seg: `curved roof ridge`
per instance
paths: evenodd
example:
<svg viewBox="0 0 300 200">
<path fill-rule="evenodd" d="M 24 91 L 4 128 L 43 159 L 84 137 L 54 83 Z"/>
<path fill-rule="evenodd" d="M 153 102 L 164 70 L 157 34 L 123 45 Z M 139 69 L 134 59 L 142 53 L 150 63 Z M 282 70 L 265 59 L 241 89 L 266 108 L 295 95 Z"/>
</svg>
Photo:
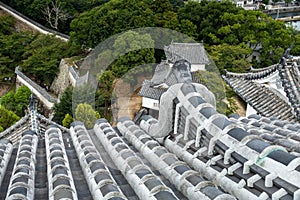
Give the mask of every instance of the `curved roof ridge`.
<svg viewBox="0 0 300 200">
<path fill-rule="evenodd" d="M 232 77 L 244 79 L 249 80 L 255 80 L 264 78 L 269 76 L 277 71 L 277 66 L 279 65 L 273 65 L 267 68 L 262 69 L 264 70 L 256 70 L 255 68 L 254 72 L 252 67 L 250 72 L 242 73 L 228 72 L 230 71 L 225 70 L 226 74 L 226 77 Z"/>
</svg>

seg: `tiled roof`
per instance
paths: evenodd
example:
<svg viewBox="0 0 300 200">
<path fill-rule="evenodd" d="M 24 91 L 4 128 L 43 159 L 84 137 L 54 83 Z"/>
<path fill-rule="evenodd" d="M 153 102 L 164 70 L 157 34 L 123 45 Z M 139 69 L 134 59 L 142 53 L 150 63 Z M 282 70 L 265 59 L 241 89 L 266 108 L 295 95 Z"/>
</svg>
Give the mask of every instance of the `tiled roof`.
<svg viewBox="0 0 300 200">
<path fill-rule="evenodd" d="M 178 43 L 172 42 L 170 45 L 165 47 L 164 50 L 168 60 L 173 63 L 178 60 L 183 59 L 187 60 L 188 61 L 192 64 L 209 64 L 210 62 L 205 50 L 203 44 L 199 43 Z"/>
<path fill-rule="evenodd" d="M 149 98 L 153 99 L 158 100 L 162 94 L 166 91 L 165 89 L 155 88 L 151 87 L 151 81 L 148 80 L 144 80 L 142 86 L 139 92 L 139 94 L 140 96 Z"/>
<path fill-rule="evenodd" d="M 292 58 L 287 60 L 283 59 L 281 63 L 265 68 L 261 69 L 253 69 L 247 73 L 236 73 L 226 72 L 226 76 L 223 77 L 224 79 L 243 100 L 248 103 L 260 114 L 267 117 L 273 116 L 283 120 L 296 121 L 294 120 L 300 121 L 300 68 L 298 65 L 298 61 Z M 287 95 L 283 96 L 275 90 L 260 83 L 263 79 L 267 79 L 272 76 L 276 76 L 277 82 L 283 89 L 283 91 Z"/>
<path fill-rule="evenodd" d="M 168 77 L 171 72 L 171 68 L 168 63 L 165 62 L 167 61 L 162 61 L 161 63 L 157 65 L 155 71 L 151 80 L 151 86 L 159 85 L 163 83 L 165 83 L 165 82 L 168 78 Z"/>
<path fill-rule="evenodd" d="M 254 115 L 247 118 L 233 115 L 228 118 L 217 112 L 213 106 L 205 101 L 210 94 L 208 90 L 197 94 L 195 89 L 201 87 L 195 83 L 181 83 L 172 86 L 166 91 L 161 100 L 160 112 L 158 120 L 148 116 L 143 116 L 138 125 L 126 117 L 118 119 L 117 127 L 113 127 L 103 118 L 95 122 L 94 130 L 87 130 L 82 122 L 73 122 L 69 130 L 54 123 L 36 112 L 34 103 L 30 104 L 30 115 L 17 124 L 15 128 L 3 135 L 0 141 L 0 199 L 64 199 L 128 199 L 132 200 L 143 199 L 198 199 L 230 200 L 235 199 L 300 199 L 300 149 L 299 124 L 281 120 L 272 117 L 268 118 Z M 18 138 L 11 142 L 6 138 Z"/>
<path fill-rule="evenodd" d="M 169 73 L 168 71 L 168 75 L 167 78 L 163 79 L 165 81 L 153 81 L 153 78 L 150 80 L 144 80 L 141 88 L 139 92 L 139 95 L 143 97 L 151 98 L 152 99 L 159 100 L 161 95 L 167 90 L 167 88 L 157 87 L 153 87 L 164 83 L 167 87 L 171 86 L 177 83 L 178 83 L 178 81 L 174 75 L 173 73 Z M 192 77 L 192 81 L 196 83 L 200 83 L 200 81 L 198 77 L 197 76 L 197 71 L 191 73 Z M 156 75 L 157 71 L 156 69 L 154 75 L 155 79 L 154 80 L 159 80 L 159 78 L 157 78 L 161 75 Z M 162 65 L 158 65 L 157 68 L 160 68 L 161 66 Z M 155 83 L 157 84 L 152 84 Z"/>
</svg>

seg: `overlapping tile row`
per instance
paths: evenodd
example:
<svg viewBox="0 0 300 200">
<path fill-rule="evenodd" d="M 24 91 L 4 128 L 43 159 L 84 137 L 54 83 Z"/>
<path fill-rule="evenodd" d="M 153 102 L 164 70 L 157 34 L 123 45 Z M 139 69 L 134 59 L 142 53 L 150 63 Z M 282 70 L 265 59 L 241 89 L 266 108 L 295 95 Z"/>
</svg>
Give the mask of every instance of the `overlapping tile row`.
<svg viewBox="0 0 300 200">
<path fill-rule="evenodd" d="M 35 174 L 35 169 L 36 153 L 38 141 L 38 137 L 36 133 L 31 130 L 27 130 L 22 133 L 22 137 L 18 149 L 17 156 L 14 167 L 12 175 L 10 179 L 10 183 L 8 189 L 6 198 L 7 200 L 12 199 L 26 199 L 30 200 L 34 199 Z"/>
<path fill-rule="evenodd" d="M 226 71 L 226 77 L 229 78 L 237 78 L 245 80 L 250 80 L 261 79 L 269 76 L 276 72 L 278 67 L 278 64 L 277 64 L 261 69 L 256 69 L 252 68 L 251 71 L 252 72 L 244 73 L 233 73 Z"/>
<path fill-rule="evenodd" d="M 283 63 L 279 65 L 278 69 L 280 78 L 281 78 L 283 87 L 289 101 L 297 118 L 297 120 L 300 120 L 300 79 L 300 75 L 298 67 L 298 64 L 295 62 L 283 62 Z"/>
<path fill-rule="evenodd" d="M 245 117 L 241 117 L 236 114 L 230 116 L 230 119 L 235 121 L 240 124 L 242 124 L 245 129 L 252 134 L 258 136 L 262 139 L 267 141 L 272 144 L 277 145 L 283 146 L 288 151 L 299 157 L 300 155 L 300 124 L 293 124 L 273 118 L 269 118 L 261 117 L 257 115 L 251 115 L 247 118 Z M 300 170 L 300 165 L 299 168 Z"/>
<path fill-rule="evenodd" d="M 38 113 L 36 113 L 36 118 L 40 123 L 41 124 L 45 124 L 54 125 L 60 129 L 65 132 L 69 132 L 69 129 L 56 123 L 55 122 L 50 120 L 44 116 Z"/>
<path fill-rule="evenodd" d="M 244 101 L 250 105 L 260 114 L 267 117 L 275 116 L 276 117 L 283 120 L 296 121 L 296 117 L 295 116 L 294 111 L 289 104 L 289 103 L 279 96 L 272 90 L 260 84 L 250 80 L 245 80 L 237 78 L 223 77 L 227 84 L 229 84 L 233 89 Z"/>
<path fill-rule="evenodd" d="M 14 144 L 15 144 L 19 141 L 21 137 L 21 133 L 27 129 L 30 124 L 29 119 L 29 115 L 25 115 L 25 116 L 20 119 L 20 120 L 10 127 L 8 128 L 4 131 L 0 133 L 0 138 L 4 138 L 8 139 Z"/>
<path fill-rule="evenodd" d="M 52 125 L 47 130 L 45 133 L 45 142 L 47 161 L 47 174 L 48 180 L 49 196 L 48 200 L 55 200 L 64 199 L 77 200 L 77 194 L 72 175 L 68 159 L 66 154 L 65 147 L 63 142 L 61 130 L 58 128 Z"/>
<path fill-rule="evenodd" d="M 0 142 L 0 187 L 5 175 L 8 164 L 9 161 L 13 150 L 13 146 L 11 142 L 7 139 L 1 139 Z"/>
<path fill-rule="evenodd" d="M 181 158 L 196 169 L 203 171 L 204 163 L 219 171 L 223 176 L 231 179 L 237 184 L 231 184 L 232 187 L 223 180 L 218 183 L 224 190 L 234 195 L 238 198 L 245 199 L 244 192 L 239 192 L 239 189 L 245 189 L 257 196 L 251 199 L 285 198 L 296 199 L 300 198 L 300 174 L 297 169 L 299 161 L 297 156 L 287 152 L 285 148 L 281 146 L 268 143 L 258 138 L 245 130 L 243 126 L 216 112 L 214 108 L 205 102 L 201 95 L 205 96 L 206 94 L 195 95 L 192 89 L 187 89 L 183 84 L 178 92 L 174 101 L 172 120 L 175 125 L 172 136 L 164 141 L 164 146 Z M 141 127 L 147 132 L 160 121 L 148 117 L 141 121 Z M 214 179 L 219 180 L 221 177 L 211 172 L 205 175 L 213 174 L 210 180 Z M 161 119 L 168 121 L 170 116 L 161 116 Z"/>
<path fill-rule="evenodd" d="M 79 122 L 73 122 L 70 129 L 70 132 L 74 146 L 76 150 L 79 161 L 83 171 L 91 193 L 93 195 L 93 199 L 97 200 L 100 199 L 127 199 L 124 195 L 113 178 L 105 163 L 102 161 L 101 157 L 97 151 L 88 134 L 83 124 Z"/>
<path fill-rule="evenodd" d="M 184 162 L 178 159 L 174 154 L 169 152 L 166 148 L 162 146 L 156 141 L 145 133 L 141 128 L 134 124 L 131 120 L 127 119 L 121 119 L 117 126 L 121 133 L 131 143 L 147 158 L 153 166 L 172 183 L 189 199 L 235 199 L 235 197 L 225 193 L 221 190 L 217 188 L 213 182 L 206 179 L 202 178 L 202 174 L 196 171 L 191 168 Z M 164 195 L 159 199 L 167 199 Z"/>
<path fill-rule="evenodd" d="M 159 200 L 162 199 L 170 200 L 174 199 L 178 199 L 171 189 L 164 184 L 157 175 L 154 174 L 148 166 L 144 164 L 140 157 L 122 140 L 105 119 L 101 119 L 96 122 L 94 128 L 94 132 L 95 132 L 117 167 L 122 173 L 136 193 L 140 199 L 150 200 L 155 199 Z M 150 160 L 151 164 L 156 164 L 152 163 Z"/>
</svg>

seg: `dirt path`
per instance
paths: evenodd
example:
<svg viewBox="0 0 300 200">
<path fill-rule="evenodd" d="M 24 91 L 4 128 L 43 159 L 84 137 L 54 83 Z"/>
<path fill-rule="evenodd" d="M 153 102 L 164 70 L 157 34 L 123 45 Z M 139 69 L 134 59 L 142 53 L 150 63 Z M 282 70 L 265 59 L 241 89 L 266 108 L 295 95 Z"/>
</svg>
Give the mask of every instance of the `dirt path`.
<svg viewBox="0 0 300 200">
<path fill-rule="evenodd" d="M 235 112 L 241 116 L 246 116 L 246 106 L 245 106 L 243 101 L 242 103 L 242 100 L 237 97 L 233 97 L 233 98 L 235 101 L 238 107 L 238 110 Z"/>
</svg>

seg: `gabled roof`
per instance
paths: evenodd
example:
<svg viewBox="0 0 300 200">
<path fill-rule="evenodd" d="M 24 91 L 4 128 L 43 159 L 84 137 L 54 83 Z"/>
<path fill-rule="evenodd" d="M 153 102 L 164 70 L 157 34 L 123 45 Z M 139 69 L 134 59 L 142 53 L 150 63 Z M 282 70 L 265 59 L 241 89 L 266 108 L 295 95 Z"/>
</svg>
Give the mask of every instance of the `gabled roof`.
<svg viewBox="0 0 300 200">
<path fill-rule="evenodd" d="M 20 138 L 11 143 L 6 139 L 0 140 L 0 198 L 56 199 L 60 198 L 83 199 L 128 199 L 132 200 L 143 199 L 166 199 L 170 200 L 203 199 L 225 199 L 229 200 L 238 199 L 298 199 L 300 194 L 300 149 L 299 124 L 255 115 L 246 118 L 233 115 L 229 118 L 219 113 L 201 97 L 211 95 L 206 89 L 199 95 L 194 90 L 196 85 L 189 83 L 181 83 L 174 86 L 177 90 L 167 90 L 164 99 L 165 104 L 161 105 L 159 119 L 154 119 L 150 116 L 143 116 L 139 124 L 134 124 L 128 117 L 119 118 L 117 127 L 111 127 L 107 120 L 101 118 L 96 122 L 93 130 L 86 130 L 82 122 L 76 122 L 72 124 L 70 129 L 62 128 L 36 112 L 35 104 L 30 104 L 30 114 L 24 122 L 16 124 L 20 131 L 13 129 L 3 137 L 8 138 Z M 33 123 L 38 125 L 38 134 L 31 129 Z M 157 134 L 165 136 L 158 139 Z"/>
<path fill-rule="evenodd" d="M 165 61 L 162 61 L 161 63 L 156 66 L 155 71 L 152 78 L 150 82 L 151 82 L 151 86 L 159 85 L 163 83 L 165 83 L 168 78 L 168 77 L 171 72 L 171 68 L 169 64 Z"/>
<path fill-rule="evenodd" d="M 173 63 L 177 61 L 177 60 L 184 59 L 188 61 L 192 64 L 209 64 L 210 62 L 203 45 L 202 43 L 178 43 L 172 42 L 169 46 L 165 46 L 164 50 L 168 61 L 169 61 Z"/>
<path fill-rule="evenodd" d="M 253 69 L 247 73 L 238 73 L 226 72 L 226 74 L 223 78 L 244 101 L 248 103 L 260 114 L 267 117 L 274 116 L 280 119 L 294 121 L 300 121 L 300 74 L 298 62 L 298 59 L 291 58 L 289 59 L 282 59 L 281 63 L 260 69 Z M 264 85 L 264 79 L 268 82 L 270 78 L 276 80 L 277 89 Z M 279 91 L 278 88 L 282 88 L 282 91 Z"/>
<path fill-rule="evenodd" d="M 158 100 L 162 94 L 166 91 L 165 89 L 155 88 L 151 87 L 151 81 L 147 80 L 144 80 L 141 88 L 139 92 L 139 95 L 143 97 L 146 97 L 152 99 Z"/>
</svg>

